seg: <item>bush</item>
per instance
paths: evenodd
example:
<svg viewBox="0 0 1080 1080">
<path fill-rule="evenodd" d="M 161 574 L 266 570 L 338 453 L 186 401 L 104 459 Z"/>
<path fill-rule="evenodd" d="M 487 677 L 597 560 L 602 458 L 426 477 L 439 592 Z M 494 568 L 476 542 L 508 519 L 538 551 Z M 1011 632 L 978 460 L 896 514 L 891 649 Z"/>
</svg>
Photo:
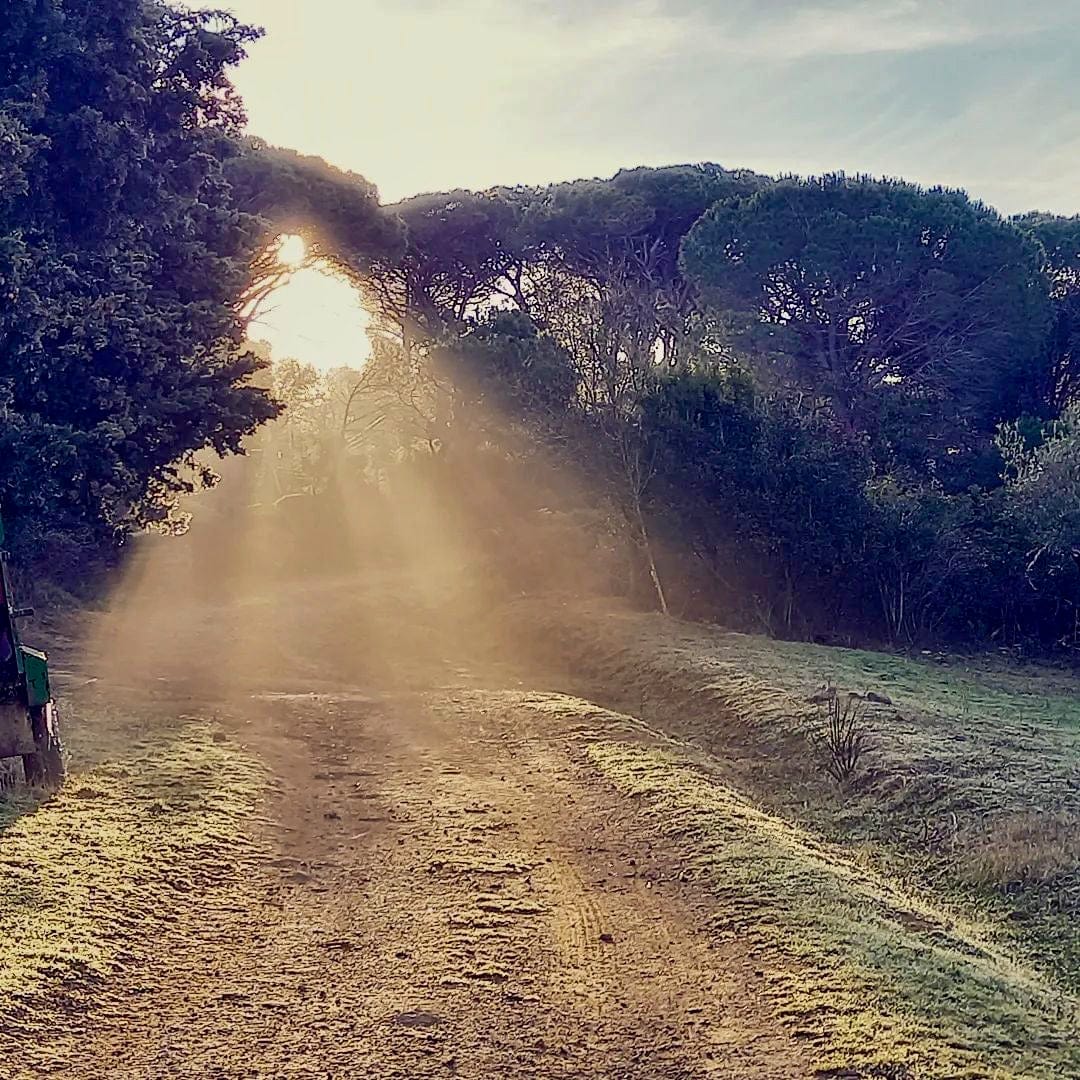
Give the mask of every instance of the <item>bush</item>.
<svg viewBox="0 0 1080 1080">
<path fill-rule="evenodd" d="M 713 609 L 741 613 L 743 622 L 785 635 L 808 636 L 835 627 L 848 608 L 846 573 L 862 546 L 870 509 L 865 489 L 871 470 L 863 447 L 819 414 L 789 400 L 758 395 L 746 375 L 735 371 L 716 377 L 685 377 L 662 382 L 646 402 L 645 416 L 655 458 L 654 513 L 676 547 L 688 548 L 712 580 Z"/>
<path fill-rule="evenodd" d="M 842 695 L 831 685 L 824 695 L 818 725 L 811 733 L 811 738 L 821 757 L 822 767 L 842 788 L 847 786 L 854 777 L 867 745 L 868 731 L 865 724 L 865 702 L 855 694 Z"/>
</svg>

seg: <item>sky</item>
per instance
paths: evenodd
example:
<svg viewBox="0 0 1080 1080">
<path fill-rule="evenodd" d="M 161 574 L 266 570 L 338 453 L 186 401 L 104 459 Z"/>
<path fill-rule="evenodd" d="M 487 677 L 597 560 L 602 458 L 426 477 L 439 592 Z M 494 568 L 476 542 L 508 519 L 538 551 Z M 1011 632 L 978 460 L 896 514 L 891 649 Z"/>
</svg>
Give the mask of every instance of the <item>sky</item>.
<svg viewBox="0 0 1080 1080">
<path fill-rule="evenodd" d="M 1033 209 L 1080 213 L 1080 0 L 537 0 L 224 0 L 239 16 L 268 30 L 236 75 L 255 134 L 363 174 L 378 186 L 385 202 L 423 191 L 611 175 L 620 167 L 705 160 L 772 173 L 865 172 L 963 188 L 1007 213 Z M 329 354 L 355 354 L 361 323 L 350 294 L 312 272 L 281 293 L 264 329 L 275 348 L 326 365 Z"/>
</svg>

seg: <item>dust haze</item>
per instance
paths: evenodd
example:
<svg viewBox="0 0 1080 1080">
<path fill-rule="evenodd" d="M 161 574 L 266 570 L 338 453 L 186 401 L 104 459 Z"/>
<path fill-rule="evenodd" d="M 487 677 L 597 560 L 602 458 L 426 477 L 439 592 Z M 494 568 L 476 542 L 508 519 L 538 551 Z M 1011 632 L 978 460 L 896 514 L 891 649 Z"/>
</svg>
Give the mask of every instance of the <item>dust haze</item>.
<svg viewBox="0 0 1080 1080">
<path fill-rule="evenodd" d="M 182 506 L 192 519 L 182 535 L 145 534 L 135 538 L 105 615 L 94 621 L 87 649 L 103 680 L 146 690 L 181 687 L 199 699 L 215 701 L 272 685 L 283 691 L 352 687 L 432 686 L 467 670 L 479 678 L 487 665 L 534 666 L 527 639 L 500 633 L 500 611 L 524 595 L 576 597 L 584 586 L 603 592 L 606 550 L 568 515 L 533 505 L 532 493 L 508 491 L 492 481 L 482 457 L 469 466 L 432 459 L 399 465 L 381 485 L 338 470 L 320 491 L 280 492 L 278 458 L 257 445 L 246 456 L 212 463 L 222 476 L 217 486 L 189 497 Z M 559 505 L 589 505 L 587 485 L 552 466 L 546 469 L 546 486 L 560 485 Z M 264 441 L 272 448 L 288 421 L 272 423 Z"/>
</svg>

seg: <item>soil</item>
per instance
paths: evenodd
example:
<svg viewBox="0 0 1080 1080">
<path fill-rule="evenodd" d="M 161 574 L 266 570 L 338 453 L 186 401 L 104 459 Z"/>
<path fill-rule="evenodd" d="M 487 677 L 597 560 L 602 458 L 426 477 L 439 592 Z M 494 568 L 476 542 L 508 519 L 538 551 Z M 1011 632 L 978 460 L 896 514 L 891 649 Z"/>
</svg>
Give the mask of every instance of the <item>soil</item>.
<svg viewBox="0 0 1080 1080">
<path fill-rule="evenodd" d="M 813 1076 L 810 1049 L 765 1004 L 766 971 L 750 942 L 720 940 L 708 932 L 713 900 L 680 877 L 679 861 L 636 803 L 608 787 L 585 758 L 586 735 L 533 705 L 546 689 L 499 671 L 419 664 L 398 643 L 398 655 L 350 672 L 339 662 L 320 670 L 305 647 L 292 665 L 278 657 L 229 675 L 229 695 L 165 674 L 150 693 L 117 680 L 76 688 L 90 669 L 69 666 L 68 694 L 81 694 L 83 716 L 123 705 L 164 716 L 212 712 L 223 740 L 262 763 L 267 791 L 231 857 L 237 873 L 193 875 L 183 903 L 126 912 L 130 959 L 77 995 L 56 991 L 37 1011 L 34 1037 L 3 1057 L 6 1077 L 388 1078 L 442 1077 L 661 1078 Z M 187 671 L 191 654 L 177 647 L 176 609 L 169 608 L 170 632 L 155 646 Z M 219 612 L 214 618 L 219 642 L 232 636 Z M 19 1033 L 3 1023 L 4 1043 Z"/>
</svg>

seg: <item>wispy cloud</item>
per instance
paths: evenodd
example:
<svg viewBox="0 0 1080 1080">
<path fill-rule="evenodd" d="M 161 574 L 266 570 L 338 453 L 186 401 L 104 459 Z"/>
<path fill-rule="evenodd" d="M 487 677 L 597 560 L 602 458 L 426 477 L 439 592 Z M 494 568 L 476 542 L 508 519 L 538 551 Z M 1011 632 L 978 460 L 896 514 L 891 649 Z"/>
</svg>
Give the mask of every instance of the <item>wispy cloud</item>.
<svg viewBox="0 0 1080 1080">
<path fill-rule="evenodd" d="M 909 52 L 971 43 L 994 33 L 994 29 L 956 12 L 928 20 L 922 5 L 915 0 L 898 0 L 892 4 L 869 1 L 845 6 L 800 8 L 756 27 L 741 36 L 736 35 L 732 43 L 739 52 L 763 58 L 796 59 L 814 56 L 840 56 L 887 52 Z"/>
<path fill-rule="evenodd" d="M 794 60 L 812 57 L 838 57 L 885 53 L 907 53 L 1013 39 L 1043 32 L 1053 26 L 1080 20 L 1080 13 L 1070 4 L 1019 5 L 996 0 L 822 0 L 809 4 L 791 0 L 734 0 L 717 3 L 688 0 L 657 0 L 651 5 L 657 17 L 663 15 L 679 26 L 686 41 L 716 54 L 768 60 Z"/>
</svg>

